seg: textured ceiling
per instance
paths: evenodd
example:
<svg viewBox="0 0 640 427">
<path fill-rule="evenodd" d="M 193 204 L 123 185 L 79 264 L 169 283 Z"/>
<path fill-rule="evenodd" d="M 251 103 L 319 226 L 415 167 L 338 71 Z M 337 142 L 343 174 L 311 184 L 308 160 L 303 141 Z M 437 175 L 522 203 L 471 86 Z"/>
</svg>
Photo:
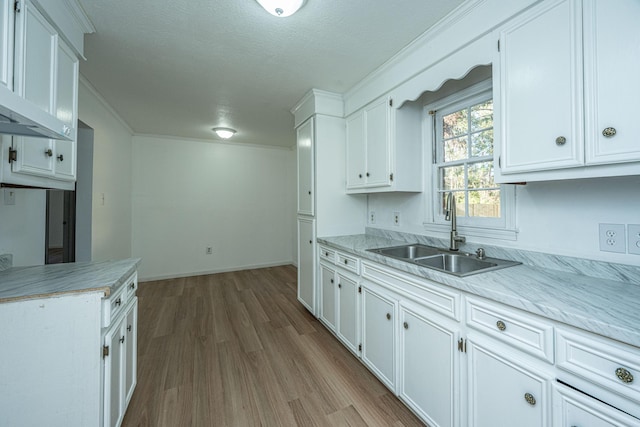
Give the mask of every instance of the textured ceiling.
<svg viewBox="0 0 640 427">
<path fill-rule="evenodd" d="M 238 130 L 232 141 L 290 147 L 296 143 L 290 109 L 311 87 L 341 93 L 348 90 L 460 4 L 464 0 L 309 0 L 297 14 L 287 18 L 278 18 L 269 14 L 254 0 L 80 0 L 97 31 L 85 37 L 85 62 L 81 63 L 81 73 L 130 126 L 135 133 L 173 136 L 201 139 L 217 139 L 210 129 L 215 126 L 231 127 Z"/>
</svg>

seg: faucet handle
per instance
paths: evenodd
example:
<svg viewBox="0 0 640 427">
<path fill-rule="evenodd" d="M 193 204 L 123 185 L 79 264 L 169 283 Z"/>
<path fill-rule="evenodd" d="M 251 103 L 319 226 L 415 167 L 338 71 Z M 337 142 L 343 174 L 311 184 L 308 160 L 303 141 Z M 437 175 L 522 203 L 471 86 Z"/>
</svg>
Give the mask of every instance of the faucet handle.
<svg viewBox="0 0 640 427">
<path fill-rule="evenodd" d="M 476 250 L 476 257 L 481 260 L 486 258 L 485 249 L 481 247 Z"/>
</svg>

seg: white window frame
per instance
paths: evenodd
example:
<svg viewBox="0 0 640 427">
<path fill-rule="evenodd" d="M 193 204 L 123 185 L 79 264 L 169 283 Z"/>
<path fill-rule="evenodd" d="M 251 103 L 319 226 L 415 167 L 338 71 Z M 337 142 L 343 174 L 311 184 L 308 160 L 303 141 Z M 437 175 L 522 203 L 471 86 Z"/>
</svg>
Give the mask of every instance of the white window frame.
<svg viewBox="0 0 640 427">
<path fill-rule="evenodd" d="M 437 111 L 445 114 L 456 111 L 469 105 L 479 103 L 493 98 L 491 78 L 473 85 L 446 97 L 424 106 L 423 135 L 425 135 L 425 146 L 432 149 L 426 149 L 425 170 L 426 185 L 425 192 L 425 212 L 427 216 L 423 224 L 425 231 L 441 233 L 447 237 L 451 226 L 440 211 L 440 202 L 437 189 L 438 181 L 438 169 L 436 161 L 439 148 L 436 143 L 437 139 L 436 135 L 438 124 L 434 130 L 434 120 L 430 112 Z M 505 240 L 517 240 L 517 236 L 515 208 L 515 185 L 500 184 L 501 198 L 501 218 L 459 217 L 457 227 L 459 234 L 463 236 L 489 238 Z M 494 128 L 497 114 L 494 109 Z"/>
</svg>

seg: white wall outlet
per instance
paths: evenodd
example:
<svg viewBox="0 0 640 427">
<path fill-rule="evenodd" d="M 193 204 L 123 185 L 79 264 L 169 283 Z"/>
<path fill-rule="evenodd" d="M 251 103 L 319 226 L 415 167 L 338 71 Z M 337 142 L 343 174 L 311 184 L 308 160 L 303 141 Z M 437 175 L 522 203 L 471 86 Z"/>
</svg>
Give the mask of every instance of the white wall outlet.
<svg viewBox="0 0 640 427">
<path fill-rule="evenodd" d="M 369 224 L 375 224 L 376 222 L 376 217 L 375 210 L 374 212 L 373 210 L 369 212 Z"/>
<path fill-rule="evenodd" d="M 9 188 L 5 188 L 4 191 L 4 205 L 15 205 L 15 201 L 16 191 L 13 189 Z"/>
<path fill-rule="evenodd" d="M 620 253 L 626 253 L 625 224 L 599 224 L 599 246 L 601 251 Z"/>
<path fill-rule="evenodd" d="M 395 211 L 397 212 L 393 212 L 393 225 L 396 226 L 400 226 L 400 212 Z"/>
<path fill-rule="evenodd" d="M 627 227 L 627 245 L 629 254 L 633 254 L 640 255 L 640 224 L 628 224 Z"/>
<path fill-rule="evenodd" d="M 212 247 L 206 247 L 206 254 L 211 255 L 212 253 Z"/>
</svg>

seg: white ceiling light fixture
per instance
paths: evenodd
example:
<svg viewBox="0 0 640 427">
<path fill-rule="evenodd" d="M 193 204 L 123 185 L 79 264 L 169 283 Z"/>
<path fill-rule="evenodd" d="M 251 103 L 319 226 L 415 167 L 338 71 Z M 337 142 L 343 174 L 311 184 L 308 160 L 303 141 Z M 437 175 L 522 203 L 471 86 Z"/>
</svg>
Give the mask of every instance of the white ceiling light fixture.
<svg viewBox="0 0 640 427">
<path fill-rule="evenodd" d="M 217 136 L 223 139 L 228 139 L 232 137 L 236 132 L 236 130 L 230 128 L 220 127 L 216 127 L 211 129 L 217 134 Z"/>
<path fill-rule="evenodd" d="M 280 17 L 287 17 L 294 14 L 296 12 L 303 6 L 306 0 L 256 0 L 266 11 L 275 16 Z"/>
</svg>

